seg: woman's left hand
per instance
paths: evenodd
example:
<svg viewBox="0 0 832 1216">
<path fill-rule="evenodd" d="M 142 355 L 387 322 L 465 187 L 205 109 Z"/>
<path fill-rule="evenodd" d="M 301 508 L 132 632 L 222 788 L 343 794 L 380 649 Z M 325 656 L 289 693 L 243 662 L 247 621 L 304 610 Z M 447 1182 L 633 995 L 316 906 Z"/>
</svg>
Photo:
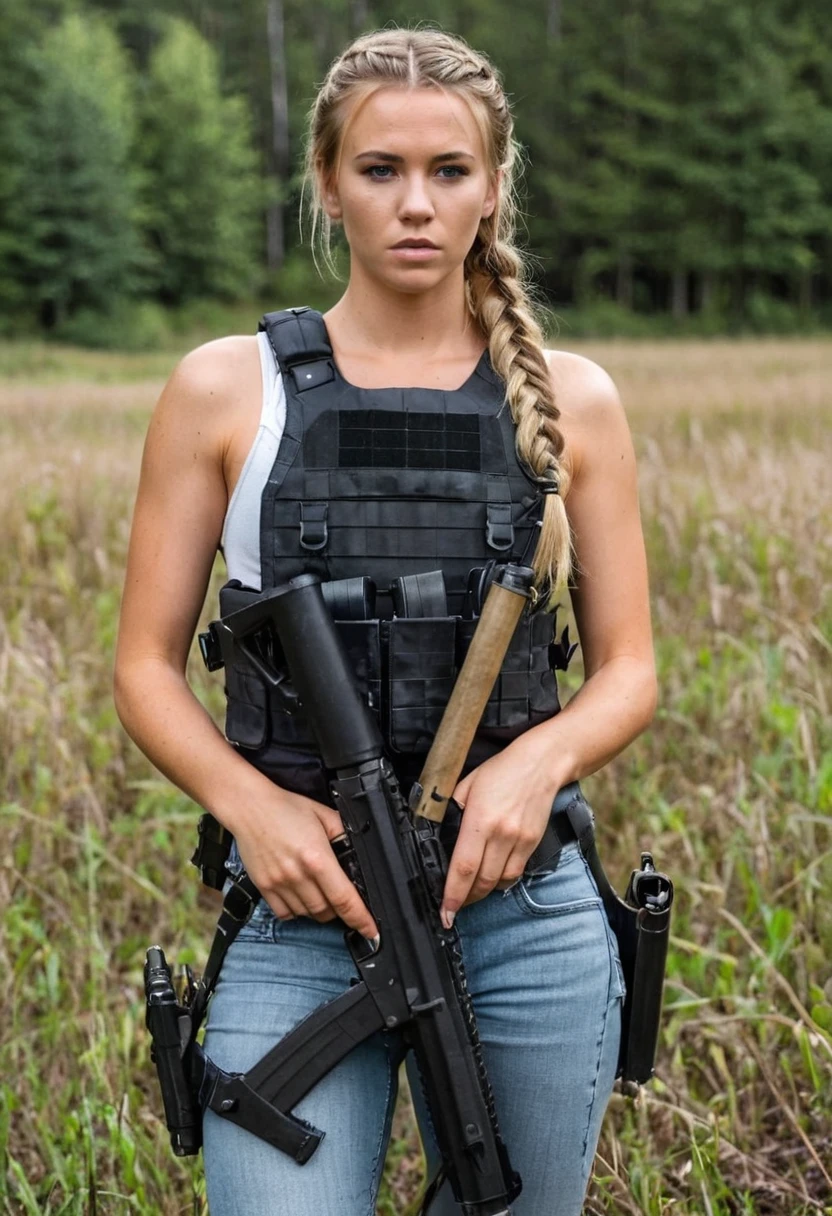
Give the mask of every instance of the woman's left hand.
<svg viewBox="0 0 832 1216">
<path fill-rule="evenodd" d="M 521 877 L 529 857 L 543 836 L 557 791 L 564 782 L 557 779 L 552 762 L 542 764 L 537 741 L 521 736 L 502 751 L 473 770 L 456 787 L 453 798 L 464 809 L 459 833 L 450 862 L 441 910 L 442 923 L 449 929 L 459 908 L 481 899 L 496 887 L 506 889 Z"/>
</svg>

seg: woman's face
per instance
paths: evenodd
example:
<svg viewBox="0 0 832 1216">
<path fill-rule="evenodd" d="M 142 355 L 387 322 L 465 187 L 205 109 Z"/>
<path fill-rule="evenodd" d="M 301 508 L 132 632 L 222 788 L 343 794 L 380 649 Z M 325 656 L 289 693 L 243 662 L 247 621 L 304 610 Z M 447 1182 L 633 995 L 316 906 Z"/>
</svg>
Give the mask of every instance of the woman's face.
<svg viewBox="0 0 832 1216">
<path fill-rule="evenodd" d="M 457 95 L 426 87 L 415 89 L 387 85 L 371 95 L 348 126 L 342 149 L 338 177 L 324 193 L 324 204 L 331 219 L 341 220 L 350 249 L 353 273 L 359 266 L 369 276 L 403 292 L 424 292 L 460 268 L 474 241 L 482 218 L 491 215 L 497 200 L 496 185 L 489 178 L 482 139 L 468 104 Z M 395 248 L 406 240 L 431 242 L 432 248 Z"/>
</svg>

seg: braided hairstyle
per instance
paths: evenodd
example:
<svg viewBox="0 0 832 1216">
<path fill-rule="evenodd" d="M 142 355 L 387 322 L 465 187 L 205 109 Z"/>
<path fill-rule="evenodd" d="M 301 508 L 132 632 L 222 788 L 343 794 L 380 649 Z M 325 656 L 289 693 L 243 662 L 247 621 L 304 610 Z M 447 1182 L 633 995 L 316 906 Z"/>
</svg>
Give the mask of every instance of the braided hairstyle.
<svg viewBox="0 0 832 1216">
<path fill-rule="evenodd" d="M 310 186 L 313 253 L 319 224 L 321 249 L 327 266 L 335 273 L 330 248 L 332 222 L 322 205 L 321 184 L 338 170 L 345 128 L 363 101 L 379 88 L 391 85 L 410 88 L 436 87 L 456 93 L 467 102 L 480 130 L 491 174 L 502 169 L 497 203 L 491 215 L 481 220 L 477 235 L 464 263 L 466 298 L 470 312 L 488 344 L 491 364 L 506 386 L 506 397 L 515 426 L 517 455 L 542 492 L 544 505 L 540 534 L 534 555 L 535 583 L 550 608 L 569 578 L 571 557 L 570 529 L 563 501 L 570 479 L 553 386 L 544 354 L 542 329 L 534 314 L 526 263 L 514 243 L 517 208 L 514 177 L 521 147 L 513 137 L 513 121 L 498 72 L 485 56 L 472 50 L 462 38 L 439 30 L 392 28 L 361 35 L 332 63 L 309 113 L 304 186 Z"/>
</svg>

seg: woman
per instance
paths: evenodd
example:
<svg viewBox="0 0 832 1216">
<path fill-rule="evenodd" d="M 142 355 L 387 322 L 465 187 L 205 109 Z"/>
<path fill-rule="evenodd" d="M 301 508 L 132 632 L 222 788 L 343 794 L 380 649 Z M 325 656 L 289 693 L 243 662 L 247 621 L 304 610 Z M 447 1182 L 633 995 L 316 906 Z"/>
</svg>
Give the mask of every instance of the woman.
<svg viewBox="0 0 832 1216">
<path fill-rule="evenodd" d="M 280 314 L 267 332 L 282 363 L 278 371 L 265 334 L 212 341 L 184 357 L 161 394 L 147 437 L 129 555 L 116 670 L 116 704 L 125 727 L 155 764 L 235 835 L 237 853 L 264 898 L 226 958 L 209 1014 L 206 1050 L 222 1068 L 246 1070 L 310 1010 L 346 989 L 354 970 L 343 941 L 344 923 L 373 938 L 379 929 L 328 844 L 342 829 L 307 741 L 269 715 L 255 688 L 229 685 L 228 743 L 185 683 L 185 664 L 216 551 L 221 543 L 231 576 L 260 591 L 306 569 L 335 580 L 363 571 L 384 594 L 392 575 L 444 569 L 449 618 L 463 615 L 464 572 L 476 562 L 532 555 L 544 607 L 566 583 L 573 548 L 572 598 L 585 660 L 586 683 L 559 714 L 551 671 L 539 674 L 539 626 L 521 637 L 522 687 L 516 704 L 506 675 L 454 795 L 464 809 L 445 887 L 442 920 L 457 922 L 502 1133 L 524 1189 L 512 1209 L 520 1216 L 572 1216 L 580 1211 L 616 1066 L 623 989 L 614 941 L 583 857 L 564 829 L 563 805 L 580 794 L 576 781 L 600 768 L 649 725 L 657 699 L 633 447 L 616 388 L 601 367 L 575 354 L 545 351 L 522 281 L 524 264 L 513 245 L 513 121 L 495 69 L 458 38 L 425 29 L 383 31 L 361 37 L 334 62 L 312 109 L 307 167 L 315 221 L 342 226 L 350 252 L 349 286 L 327 315 Z M 354 1050 L 293 1111 L 327 1131 L 326 1140 L 302 1169 L 264 1141 L 208 1112 L 204 1124 L 206 1178 L 212 1216 L 374 1212 L 396 1095 L 401 1042 L 381 1033 Z M 412 777 L 426 744 L 405 708 L 384 725 L 401 771 Z M 411 1059 L 407 1062 L 430 1175 L 439 1161 Z M 563 847 L 542 865 L 535 848 L 555 820 Z M 442 1216 L 459 1210 L 446 1184 L 431 1211 Z M 284 340 L 297 322 L 304 333 L 291 365 Z M 342 485 L 354 483 L 363 514 L 354 518 Z M 439 687 L 424 680 L 428 718 Z M 465 486 L 486 487 L 472 506 Z M 310 331 L 323 347 L 307 350 Z"/>
</svg>

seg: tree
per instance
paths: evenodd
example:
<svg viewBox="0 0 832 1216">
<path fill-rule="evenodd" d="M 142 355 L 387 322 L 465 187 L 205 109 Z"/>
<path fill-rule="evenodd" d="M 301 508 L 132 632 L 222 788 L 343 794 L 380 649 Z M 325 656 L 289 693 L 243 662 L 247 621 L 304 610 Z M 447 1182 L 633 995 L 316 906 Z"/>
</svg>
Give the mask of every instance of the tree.
<svg viewBox="0 0 832 1216">
<path fill-rule="evenodd" d="M 28 226 L 26 245 L 19 251 L 19 279 L 28 297 L 39 305 L 42 322 L 53 326 L 81 307 L 104 310 L 135 289 L 143 258 L 135 222 L 136 183 L 129 158 L 134 136 L 133 85 L 129 63 L 108 23 L 100 17 L 70 14 L 46 34 L 40 46 L 28 52 L 37 84 L 22 135 L 20 188 L 27 212 Z"/>
<path fill-rule="evenodd" d="M 155 286 L 164 302 L 174 304 L 205 295 L 237 299 L 257 289 L 259 276 L 260 217 L 265 203 L 258 162 L 251 144 L 250 114 L 243 98 L 221 96 L 216 53 L 194 28 L 181 19 L 169 19 L 163 37 L 151 56 L 143 105 L 138 151 L 145 173 L 145 230 L 156 259 Z"/>
<path fill-rule="evenodd" d="M 45 27 L 60 20 L 64 0 L 6 0 L 0 8 L 0 167 L 0 316 L 6 319 L 6 324 L 31 322 L 33 311 L 23 277 L 22 260 L 33 242 L 24 181 L 27 142 L 26 130 L 33 99 L 39 87 L 39 74 L 33 62 L 32 52 Z"/>
</svg>

